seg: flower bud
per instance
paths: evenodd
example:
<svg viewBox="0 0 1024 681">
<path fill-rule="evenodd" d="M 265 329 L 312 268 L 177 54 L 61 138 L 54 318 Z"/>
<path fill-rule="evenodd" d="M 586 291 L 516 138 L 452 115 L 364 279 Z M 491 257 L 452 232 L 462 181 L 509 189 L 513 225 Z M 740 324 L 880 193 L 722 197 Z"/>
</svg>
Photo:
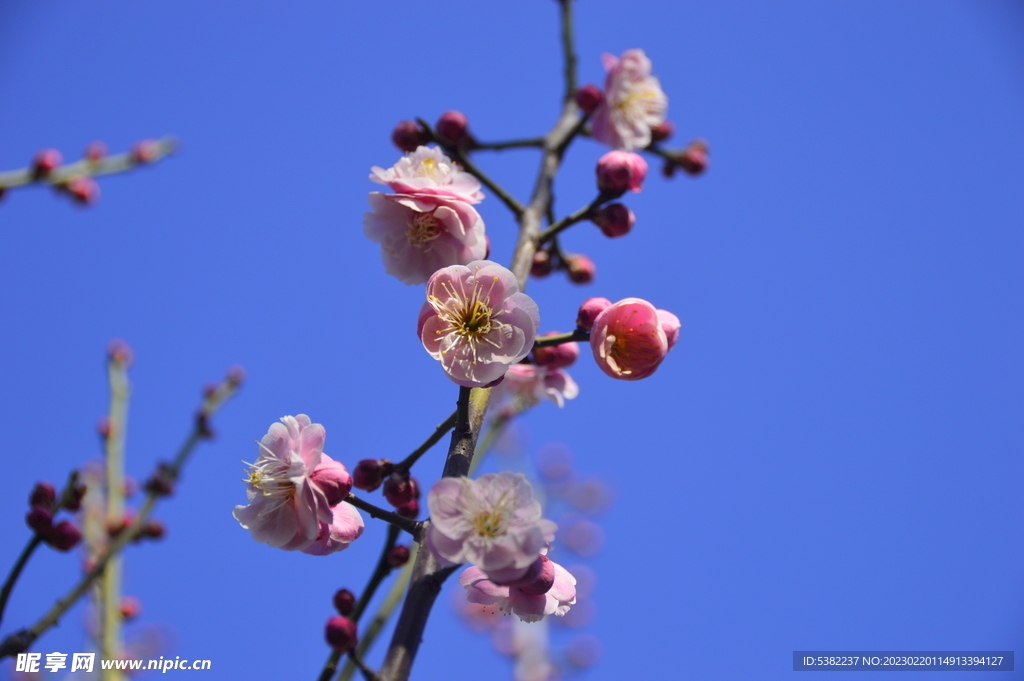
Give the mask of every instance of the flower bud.
<svg viewBox="0 0 1024 681">
<path fill-rule="evenodd" d="M 420 509 L 418 499 L 414 499 L 397 508 L 395 512 L 399 515 L 406 518 L 414 520 L 418 518 Z"/>
<path fill-rule="evenodd" d="M 49 545 L 58 550 L 66 552 L 75 547 L 81 540 L 82 536 L 80 531 L 71 521 L 63 521 L 51 529 L 45 536 L 45 540 Z"/>
<path fill-rule="evenodd" d="M 134 352 L 130 345 L 122 339 L 116 338 L 108 342 L 107 351 L 109 360 L 121 364 L 125 368 L 130 367 L 134 360 Z"/>
<path fill-rule="evenodd" d="M 701 174 L 706 170 L 709 160 L 708 156 L 709 150 L 707 142 L 702 139 L 698 139 L 691 142 L 676 158 L 676 163 L 687 173 L 692 176 L 696 176 Z"/>
<path fill-rule="evenodd" d="M 418 147 L 428 143 L 429 139 L 425 131 L 414 121 L 405 120 L 398 123 L 394 128 L 391 134 L 391 140 L 396 147 L 404 152 L 414 152 Z"/>
<path fill-rule="evenodd" d="M 239 365 L 234 365 L 228 369 L 226 377 L 227 382 L 234 387 L 238 387 L 244 382 L 246 375 L 245 368 Z"/>
<path fill-rule="evenodd" d="M 575 94 L 575 100 L 580 109 L 586 113 L 592 113 L 599 106 L 603 99 L 603 93 L 596 85 L 588 83 L 579 88 Z"/>
<path fill-rule="evenodd" d="M 155 161 L 159 150 L 159 143 L 155 140 L 151 139 L 147 139 L 138 142 L 133 145 L 131 149 L 132 156 L 137 163 L 143 164 Z"/>
<path fill-rule="evenodd" d="M 101 439 L 105 441 L 106 439 L 110 437 L 111 431 L 111 426 L 109 416 L 104 415 L 97 420 L 96 425 L 96 430 Z"/>
<path fill-rule="evenodd" d="M 553 266 L 550 252 L 545 250 L 537 250 L 534 255 L 531 267 L 531 275 L 538 278 L 542 278 L 547 276 L 552 272 Z"/>
<path fill-rule="evenodd" d="M 37 152 L 33 159 L 32 166 L 33 175 L 37 180 L 46 177 L 62 163 L 62 154 L 56 149 L 47 148 Z"/>
<path fill-rule="evenodd" d="M 56 493 L 55 489 L 51 484 L 44 482 L 37 482 L 30 495 L 29 502 L 29 506 L 45 506 L 51 509 L 56 500 Z"/>
<path fill-rule="evenodd" d="M 134 619 L 141 613 L 142 607 L 141 601 L 133 596 L 127 595 L 122 597 L 120 607 L 120 613 L 123 619 L 127 621 Z"/>
<path fill-rule="evenodd" d="M 665 310 L 658 309 L 657 313 L 660 325 L 666 336 L 669 351 L 677 341 L 680 333 L 681 323 L 677 316 L 672 313 Z"/>
<path fill-rule="evenodd" d="M 67 510 L 75 512 L 81 508 L 82 501 L 87 489 L 85 484 L 80 483 L 75 485 L 65 500 L 64 506 Z"/>
<path fill-rule="evenodd" d="M 565 262 L 569 279 L 574 283 L 581 284 L 586 284 L 591 282 L 596 274 L 596 266 L 591 259 L 584 255 L 580 254 L 570 254 L 565 257 Z"/>
<path fill-rule="evenodd" d="M 670 313 L 658 310 L 648 301 L 637 298 L 626 298 L 604 309 L 595 319 L 591 333 L 590 342 L 596 362 L 601 370 L 611 377 L 624 380 L 638 380 L 652 375 L 668 353 L 670 347 L 666 327 L 678 338 L 678 320 Z"/>
<path fill-rule="evenodd" d="M 554 565 L 546 555 L 540 555 L 536 561 L 529 567 L 526 574 L 513 585 L 525 593 L 533 596 L 546 594 L 553 587 L 555 576 Z"/>
<path fill-rule="evenodd" d="M 662 165 L 662 175 L 667 179 L 674 177 L 678 164 L 673 160 L 665 159 Z"/>
<path fill-rule="evenodd" d="M 158 496 L 168 496 L 173 493 L 174 481 L 174 475 L 170 466 L 165 462 L 159 462 L 155 471 L 147 481 L 144 486 L 147 491 Z"/>
<path fill-rule="evenodd" d="M 595 210 L 591 217 L 592 222 L 597 225 L 605 236 L 612 238 L 623 236 L 631 230 L 635 222 L 635 215 L 628 207 L 620 203 L 614 203 Z"/>
<path fill-rule="evenodd" d="M 355 604 L 356 599 L 353 592 L 345 588 L 337 590 L 333 597 L 333 605 L 340 615 L 347 616 L 352 610 Z"/>
<path fill-rule="evenodd" d="M 651 128 L 651 139 L 652 143 L 657 143 L 665 140 L 671 137 L 674 132 L 675 128 L 674 124 L 670 120 L 665 120 Z"/>
<path fill-rule="evenodd" d="M 417 495 L 417 486 L 414 480 L 410 478 L 407 471 L 393 473 L 384 483 L 382 492 L 385 498 L 392 506 L 397 508 L 402 506 L 415 499 Z"/>
<path fill-rule="evenodd" d="M 348 472 L 344 465 L 337 461 L 332 460 L 326 461 L 322 458 L 321 463 L 317 465 L 311 476 L 311 481 L 323 491 L 328 501 L 328 505 L 332 507 L 344 500 L 348 495 L 352 487 L 352 477 Z"/>
<path fill-rule="evenodd" d="M 408 562 L 410 555 L 410 551 L 408 547 L 403 545 L 395 545 L 389 552 L 387 558 L 387 564 L 393 569 L 395 569 L 403 566 Z"/>
<path fill-rule="evenodd" d="M 100 195 L 100 190 L 99 186 L 93 178 L 86 176 L 79 176 L 71 179 L 63 186 L 74 201 L 80 205 L 91 205 L 97 201 Z"/>
<path fill-rule="evenodd" d="M 363 459 L 358 462 L 352 473 L 353 482 L 353 486 L 357 488 L 368 492 L 372 492 L 379 488 L 383 480 L 383 475 L 381 463 L 378 459 Z"/>
<path fill-rule="evenodd" d="M 143 537 L 154 540 L 162 539 L 166 533 L 166 528 L 164 524 L 157 520 L 149 520 L 143 528 L 140 536 Z"/>
<path fill-rule="evenodd" d="M 357 628 L 354 622 L 345 617 L 340 616 L 336 616 L 329 619 L 326 625 L 325 636 L 328 643 L 333 649 L 343 653 L 354 648 L 358 644 L 357 635 Z"/>
<path fill-rule="evenodd" d="M 595 320 L 599 314 L 612 305 L 609 299 L 601 297 L 594 297 L 586 300 L 579 308 L 577 319 L 577 328 L 584 331 L 590 331 L 593 326 Z"/>
<path fill-rule="evenodd" d="M 94 141 L 87 145 L 83 154 L 84 158 L 92 162 L 95 162 L 107 156 L 108 152 L 107 145 L 101 141 Z"/>
<path fill-rule="evenodd" d="M 468 136 L 468 119 L 463 113 L 454 110 L 450 110 L 441 115 L 436 124 L 436 129 L 438 134 L 444 142 L 456 146 L 463 142 Z"/>
<path fill-rule="evenodd" d="M 44 535 L 52 530 L 52 524 L 53 514 L 49 507 L 41 505 L 34 505 L 26 515 L 26 523 L 28 527 L 37 533 Z"/>
<path fill-rule="evenodd" d="M 627 190 L 640 193 L 648 168 L 646 161 L 636 153 L 616 150 L 605 153 L 598 161 L 596 169 L 598 189 L 603 193 L 620 196 Z"/>
<path fill-rule="evenodd" d="M 574 364 L 580 353 L 578 342 L 566 342 L 558 345 L 545 347 L 536 348 L 533 352 L 534 363 L 538 365 L 547 367 L 549 369 L 559 369 L 568 367 Z M 545 336 L 539 336 L 536 340 L 543 340 Z M 551 333 L 547 336 L 560 335 L 556 333 Z"/>
</svg>

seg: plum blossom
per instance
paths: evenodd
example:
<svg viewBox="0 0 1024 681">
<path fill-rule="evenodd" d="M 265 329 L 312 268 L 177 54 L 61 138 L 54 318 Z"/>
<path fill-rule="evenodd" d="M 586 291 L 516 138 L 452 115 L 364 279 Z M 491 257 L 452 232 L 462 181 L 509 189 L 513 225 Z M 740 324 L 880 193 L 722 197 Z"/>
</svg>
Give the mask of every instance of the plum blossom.
<svg viewBox="0 0 1024 681">
<path fill-rule="evenodd" d="M 496 474 L 486 474 L 477 479 L 446 477 L 435 483 L 428 495 L 430 518 L 426 540 L 428 546 L 443 565 L 454 565 L 468 562 L 487 572 L 504 571 L 501 576 L 514 578 L 522 575 L 540 555 L 542 550 L 553 537 L 556 524 L 541 517 L 540 503 L 533 498 L 530 484 L 521 473 L 504 472 Z"/>
<path fill-rule="evenodd" d="M 576 604 L 576 580 L 565 568 L 541 556 L 553 569 L 549 587 L 544 591 L 525 585 L 500 585 L 491 580 L 485 571 L 475 566 L 467 568 L 460 576 L 459 583 L 467 589 L 467 600 L 472 603 L 487 605 L 496 604 L 499 609 L 507 613 L 515 613 L 523 622 L 536 622 L 548 615 L 564 616 L 569 610 L 571 605 Z"/>
<path fill-rule="evenodd" d="M 307 415 L 281 417 L 280 423 L 274 423 L 259 443 L 260 455 L 246 470 L 248 505 L 235 507 L 234 516 L 256 541 L 287 550 L 305 550 L 320 541 L 324 541 L 324 552 L 340 550 L 362 533 L 363 522 L 357 511 L 346 503 L 330 505 L 327 494 L 335 496 L 338 491 L 333 483 L 326 492 L 315 482 L 319 478 L 340 482 L 347 476 L 344 466 L 322 453 L 326 433 L 322 425 L 312 423 Z"/>
<path fill-rule="evenodd" d="M 409 285 L 423 283 L 437 270 L 454 264 L 466 264 L 484 257 L 487 251 L 484 222 L 475 209 L 464 200 L 443 193 L 395 194 L 370 192 L 369 203 L 374 212 L 364 213 L 364 233 L 371 241 L 381 244 L 381 254 L 386 273 Z"/>
<path fill-rule="evenodd" d="M 371 168 L 372 174 L 368 177 L 371 181 L 388 186 L 392 191 L 401 194 L 429 194 L 455 198 L 471 204 L 479 203 L 484 197 L 480 183 L 474 176 L 462 170 L 438 148 L 419 146 L 414 152 L 405 155 L 394 165 L 386 170 L 377 166 Z"/>
<path fill-rule="evenodd" d="M 651 128 L 664 122 L 667 111 L 667 99 L 657 78 L 651 75 L 651 63 L 642 49 L 629 49 L 619 58 L 607 53 L 601 56 L 606 72 L 604 100 L 593 114 L 592 133 L 595 139 L 615 149 L 630 151 L 647 147 L 651 142 Z"/>
<path fill-rule="evenodd" d="M 598 315 L 593 324 L 590 341 L 596 362 L 603 372 L 612 377 L 624 380 L 638 380 L 650 376 L 658 367 L 678 337 L 680 325 L 678 318 L 666 311 L 656 309 L 650 302 L 637 298 L 626 298 L 608 307 Z"/>
<path fill-rule="evenodd" d="M 578 396 L 579 392 L 578 386 L 568 373 L 561 369 L 527 364 L 516 364 L 509 368 L 502 383 L 495 387 L 492 397 L 495 401 L 508 400 L 510 413 L 515 413 L 535 406 L 545 399 L 549 399 L 560 408 L 564 406 L 565 400 L 571 400 Z"/>
<path fill-rule="evenodd" d="M 492 261 L 478 260 L 465 265 L 455 265 L 440 269 L 431 276 L 426 287 L 427 301 L 421 309 L 418 322 L 418 333 L 426 351 L 441 363 L 444 370 L 451 380 L 464 387 L 484 387 L 502 378 L 509 367 L 524 358 L 532 348 L 539 323 L 539 313 L 536 303 L 527 295 L 519 292 L 518 281 L 509 270 Z"/>
</svg>

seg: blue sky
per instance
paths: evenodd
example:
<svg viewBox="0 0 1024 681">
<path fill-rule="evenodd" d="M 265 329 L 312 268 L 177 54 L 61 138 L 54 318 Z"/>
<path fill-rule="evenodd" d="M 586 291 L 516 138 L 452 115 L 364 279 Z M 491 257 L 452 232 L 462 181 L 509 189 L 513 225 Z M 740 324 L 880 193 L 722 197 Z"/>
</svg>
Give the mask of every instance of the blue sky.
<svg viewBox="0 0 1024 681">
<path fill-rule="evenodd" d="M 681 2 L 582 0 L 576 4 L 580 81 L 602 82 L 601 53 L 645 48 L 668 96 L 679 144 L 699 135 L 711 141 L 711 168 L 704 178 L 663 180 L 654 166 L 643 193 L 626 199 L 639 221 L 628 237 L 610 241 L 586 223 L 569 230 L 563 246 L 597 261 L 597 281 L 579 288 L 558 277 L 529 283 L 546 330 L 568 330 L 583 298 L 640 296 L 676 313 L 683 322 L 681 340 L 656 375 L 636 383 L 613 382 L 585 358 L 572 370 L 582 394 L 562 410 L 543 404 L 522 421 L 526 455 L 555 440 L 573 449 L 577 468 L 614 486 L 616 503 L 599 518 L 607 540 L 594 559 L 596 619 L 586 630 L 603 640 L 602 658 L 586 678 L 789 678 L 793 650 L 1014 650 L 1024 634 L 1024 433 L 1022 380 L 1024 215 L 1024 10 L 1013 2 Z M 142 478 L 184 438 L 201 386 L 237 363 L 247 368 L 250 381 L 215 421 L 218 436 L 190 463 L 177 495 L 158 510 L 169 538 L 126 553 L 126 591 L 142 598 L 144 623 L 173 627 L 174 655 L 212 659 L 210 678 L 314 678 L 328 652 L 321 635 L 334 589 L 362 588 L 384 532 L 374 525 L 350 550 L 326 559 L 280 552 L 255 543 L 230 515 L 244 499 L 240 459 L 253 460 L 256 440 L 280 415 L 306 413 L 327 428 L 327 453 L 349 465 L 366 456 L 403 457 L 450 412 L 458 391 L 419 345 L 413 329 L 424 291 L 384 276 L 377 247 L 362 236 L 369 168 L 398 160 L 388 134 L 398 120 L 460 109 L 482 140 L 537 135 L 553 124 L 561 89 L 556 2 L 449 2 L 335 3 L 38 3 L 16 0 L 0 8 L 0 169 L 20 168 L 42 146 L 73 156 L 95 138 L 120 151 L 138 139 L 174 134 L 182 152 L 157 167 L 102 180 L 98 205 L 82 211 L 38 188 L 10 192 L 0 204 L 0 420 L 9 444 L 0 564 L 6 571 L 27 539 L 25 498 L 36 479 L 58 480 L 99 451 L 92 424 L 107 409 L 102 350 L 113 336 L 125 338 L 137 351 L 128 439 L 129 472 Z M 449 584 L 428 627 L 413 678 L 504 678 L 510 668 L 483 636 L 466 631 L 448 606 Z M 11 600 L 0 635 L 34 619 L 77 577 L 77 559 L 40 550 Z M 584 139 L 572 147 L 556 186 L 559 215 L 590 200 L 599 146 Z M 520 198 L 530 192 L 535 151 L 480 154 L 477 162 Z M 509 262 L 515 223 L 492 196 L 480 206 L 497 261 Z M 42 652 L 83 649 L 80 608 L 36 647 Z M 416 470 L 428 486 L 442 469 L 439 447 Z"/>
</svg>

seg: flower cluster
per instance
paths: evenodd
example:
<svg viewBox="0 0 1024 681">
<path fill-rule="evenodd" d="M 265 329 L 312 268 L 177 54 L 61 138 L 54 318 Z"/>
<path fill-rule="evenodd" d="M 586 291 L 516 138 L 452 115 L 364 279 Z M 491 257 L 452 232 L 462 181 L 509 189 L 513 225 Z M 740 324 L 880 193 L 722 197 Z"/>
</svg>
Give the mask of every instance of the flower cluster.
<svg viewBox="0 0 1024 681">
<path fill-rule="evenodd" d="M 652 128 L 664 122 L 668 103 L 657 78 L 651 75 L 651 63 L 642 49 L 629 49 L 619 58 L 607 53 L 602 55 L 602 61 L 607 72 L 603 99 L 593 113 L 592 134 L 595 139 L 615 149 L 630 151 L 647 147 L 652 141 Z"/>
<path fill-rule="evenodd" d="M 364 233 L 371 240 L 381 245 L 381 253 L 386 272 L 407 284 L 424 283 L 436 271 L 449 265 L 464 264 L 487 257 L 487 246 L 483 220 L 473 206 L 484 198 L 479 183 L 474 177 L 460 169 L 438 149 L 420 146 L 389 169 L 373 167 L 370 179 L 389 188 L 393 193 L 371 192 L 368 200 L 373 211 L 364 215 Z"/>
<path fill-rule="evenodd" d="M 352 487 L 352 480 L 344 465 L 323 454 L 325 431 L 322 425 L 312 423 L 307 415 L 281 417 L 280 423 L 274 423 L 259 443 L 260 457 L 246 469 L 248 505 L 236 506 L 233 514 L 243 528 L 250 530 L 255 541 L 286 550 L 296 550 L 315 555 L 324 555 L 342 550 L 362 534 L 364 523 L 358 511 L 344 500 Z"/>
<path fill-rule="evenodd" d="M 497 474 L 486 474 L 475 480 L 464 478 L 443 478 L 434 485 L 428 496 L 430 519 L 425 543 L 443 565 L 473 564 L 460 575 L 460 584 L 467 588 L 467 599 L 473 603 L 497 605 L 500 610 L 518 615 L 523 621 L 535 622 L 547 615 L 563 616 L 576 599 L 575 579 L 570 573 L 547 557 L 546 552 L 554 537 L 555 523 L 542 518 L 540 503 L 533 498 L 531 486 L 522 474 L 505 472 Z"/>
</svg>

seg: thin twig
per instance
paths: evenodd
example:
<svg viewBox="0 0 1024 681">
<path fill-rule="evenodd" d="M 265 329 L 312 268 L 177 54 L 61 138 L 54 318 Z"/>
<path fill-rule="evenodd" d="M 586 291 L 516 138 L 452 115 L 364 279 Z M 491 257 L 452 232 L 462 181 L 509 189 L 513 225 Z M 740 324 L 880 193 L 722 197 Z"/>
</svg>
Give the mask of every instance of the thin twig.
<svg viewBox="0 0 1024 681">
<path fill-rule="evenodd" d="M 378 507 L 354 496 L 355 495 L 349 494 L 345 501 L 356 507 L 365 511 L 374 518 L 383 520 L 398 528 L 407 532 L 412 535 L 414 539 L 418 540 L 421 532 L 423 523 L 405 517 Z"/>
<path fill-rule="evenodd" d="M 572 332 L 563 334 L 542 337 L 535 340 L 533 349 L 554 346 L 570 342 L 588 342 L 590 338 L 590 332 L 577 329 Z"/>
<path fill-rule="evenodd" d="M 116 353 L 111 353 L 107 363 L 110 400 L 108 415 L 109 432 L 106 438 L 105 464 L 106 510 L 103 524 L 105 528 L 123 527 L 125 506 L 124 481 L 124 452 L 131 387 L 127 375 L 129 363 Z M 100 629 L 98 639 L 101 655 L 105 659 L 114 659 L 121 656 L 121 581 L 123 557 L 119 555 L 112 557 L 98 584 L 99 625 Z M 123 676 L 117 669 L 101 670 L 102 681 L 119 681 Z"/>
<path fill-rule="evenodd" d="M 574 51 L 573 38 L 572 0 L 561 0 L 562 45 L 563 51 L 565 86 L 565 101 L 573 100 L 576 92 L 576 56 Z"/>
<path fill-rule="evenodd" d="M 352 649 L 348 651 L 348 657 L 358 668 L 366 681 L 380 681 L 380 677 L 363 662 L 356 649 Z"/>
<path fill-rule="evenodd" d="M 542 244 L 548 241 L 572 225 L 588 218 L 596 208 L 610 199 L 609 195 L 601 193 L 587 205 L 579 209 L 575 212 L 563 218 L 541 233 L 538 239 L 539 243 Z"/>
<path fill-rule="evenodd" d="M 151 156 L 144 162 L 139 160 L 134 151 L 108 156 L 95 160 L 85 159 L 59 166 L 43 177 L 38 177 L 33 166 L 10 171 L 0 172 L 0 189 L 3 189 L 37 183 L 59 186 L 76 177 L 91 176 L 95 177 L 125 172 L 142 165 L 150 165 L 173 153 L 177 147 L 177 141 L 171 136 L 154 141 Z"/>
<path fill-rule="evenodd" d="M 521 203 L 514 198 L 499 185 L 477 167 L 457 148 L 444 143 L 429 124 L 421 118 L 416 118 L 417 122 L 433 141 L 443 148 L 446 153 L 462 166 L 465 171 L 470 173 L 495 194 L 513 213 L 518 218 L 525 210 Z"/>
<path fill-rule="evenodd" d="M 457 412 L 453 412 L 442 424 L 438 425 L 435 431 L 423 444 L 395 466 L 396 470 L 407 470 L 411 468 L 421 456 L 431 448 L 448 432 L 453 428 L 456 422 Z"/>
<path fill-rule="evenodd" d="M 500 142 L 483 143 L 477 141 L 473 141 L 470 148 L 472 150 L 501 150 L 513 148 L 530 148 L 528 147 L 542 148 L 544 140 L 541 136 L 534 138 L 530 138 Z"/>
</svg>

